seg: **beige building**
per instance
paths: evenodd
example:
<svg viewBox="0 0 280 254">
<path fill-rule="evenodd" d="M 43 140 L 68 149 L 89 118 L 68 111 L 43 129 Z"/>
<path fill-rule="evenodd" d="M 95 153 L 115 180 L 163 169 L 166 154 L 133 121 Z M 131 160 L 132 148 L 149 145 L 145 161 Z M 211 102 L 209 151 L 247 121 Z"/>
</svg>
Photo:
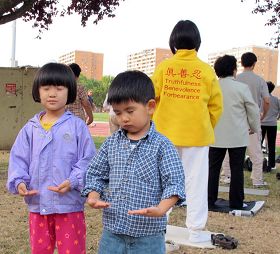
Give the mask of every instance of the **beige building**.
<svg viewBox="0 0 280 254">
<path fill-rule="evenodd" d="M 63 63 L 68 65 L 72 63 L 77 63 L 81 68 L 82 69 L 81 74 L 88 78 L 89 79 L 101 80 L 103 76 L 103 61 L 104 55 L 101 53 L 96 53 L 85 51 L 80 51 L 77 50 L 70 52 L 63 55 L 59 57 L 59 63 Z"/>
<path fill-rule="evenodd" d="M 149 76 L 152 76 L 156 66 L 162 61 L 167 58 L 169 58 L 173 55 L 170 49 L 154 48 L 152 49 L 148 49 L 135 53 L 128 55 L 127 60 L 127 70 L 137 70 L 141 71 L 145 73 Z"/>
<path fill-rule="evenodd" d="M 212 66 L 214 66 L 214 63 L 217 58 L 226 54 L 230 55 L 234 55 L 237 59 L 238 63 L 238 73 L 242 72 L 243 68 L 241 65 L 241 55 L 246 52 L 252 52 L 256 55 L 258 60 L 254 70 L 255 73 L 261 76 L 264 80 L 268 81 L 272 81 L 276 86 L 277 82 L 278 59 L 278 50 L 276 49 L 272 49 L 263 47 L 253 46 L 246 46 L 248 47 L 231 48 L 233 49 L 225 50 L 209 54 L 208 57 L 208 63 Z"/>
</svg>

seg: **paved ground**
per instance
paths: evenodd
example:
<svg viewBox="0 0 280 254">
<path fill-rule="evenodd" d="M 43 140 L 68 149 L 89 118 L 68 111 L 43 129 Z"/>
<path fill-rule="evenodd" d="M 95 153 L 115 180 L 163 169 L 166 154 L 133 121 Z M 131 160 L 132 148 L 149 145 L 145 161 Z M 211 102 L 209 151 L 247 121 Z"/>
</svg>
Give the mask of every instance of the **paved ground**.
<svg viewBox="0 0 280 254">
<path fill-rule="evenodd" d="M 109 136 L 110 132 L 109 131 L 109 126 L 108 122 L 95 122 L 95 126 L 89 126 L 89 129 L 92 136 L 100 136 L 104 137 Z"/>
</svg>

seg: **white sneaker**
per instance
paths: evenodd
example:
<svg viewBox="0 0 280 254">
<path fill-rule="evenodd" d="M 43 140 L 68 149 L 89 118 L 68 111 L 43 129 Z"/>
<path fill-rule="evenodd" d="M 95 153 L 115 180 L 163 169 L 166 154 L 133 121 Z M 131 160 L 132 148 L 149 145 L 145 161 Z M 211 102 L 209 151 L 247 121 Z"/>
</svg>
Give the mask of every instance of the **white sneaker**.
<svg viewBox="0 0 280 254">
<path fill-rule="evenodd" d="M 262 181 L 258 183 L 253 183 L 253 187 L 254 187 L 258 188 L 268 186 L 267 182 L 263 181 Z"/>
<path fill-rule="evenodd" d="M 230 184 L 230 182 L 231 178 L 226 176 L 224 176 L 224 177 L 220 179 L 220 182 L 223 184 Z"/>
<path fill-rule="evenodd" d="M 211 233 L 209 232 L 197 230 L 189 230 L 189 241 L 193 243 L 197 243 L 211 241 Z"/>
<path fill-rule="evenodd" d="M 180 246 L 173 241 L 165 241 L 166 253 L 169 253 L 174 251 L 179 250 Z"/>
</svg>

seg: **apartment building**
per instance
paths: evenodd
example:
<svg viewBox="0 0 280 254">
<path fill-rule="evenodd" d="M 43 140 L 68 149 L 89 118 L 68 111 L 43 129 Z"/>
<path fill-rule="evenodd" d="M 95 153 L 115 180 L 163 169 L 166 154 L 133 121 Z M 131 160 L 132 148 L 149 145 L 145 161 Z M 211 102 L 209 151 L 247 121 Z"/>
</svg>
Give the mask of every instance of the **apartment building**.
<svg viewBox="0 0 280 254">
<path fill-rule="evenodd" d="M 241 64 L 241 57 L 243 53 L 248 52 L 252 52 L 256 55 L 258 60 L 254 70 L 255 73 L 261 76 L 264 80 L 268 81 L 268 80 L 272 81 L 276 86 L 277 82 L 278 59 L 278 50 L 276 49 L 272 49 L 264 47 L 252 46 L 247 46 L 245 47 L 241 47 L 215 52 L 208 55 L 208 63 L 212 66 L 214 66 L 214 63 L 217 58 L 226 54 L 235 56 L 237 60 L 238 68 L 237 73 L 238 73 L 242 72 L 243 68 Z"/>
<path fill-rule="evenodd" d="M 103 53 L 94 53 L 92 52 L 75 50 L 75 51 L 70 52 L 63 55 L 59 57 L 59 63 L 63 63 L 68 65 L 72 63 L 77 63 L 81 68 L 82 69 L 81 74 L 88 78 L 89 79 L 101 80 L 103 76 L 103 60 L 104 56 Z"/>
<path fill-rule="evenodd" d="M 128 55 L 127 60 L 127 70 L 137 70 L 141 71 L 145 73 L 149 76 L 152 76 L 156 66 L 162 61 L 167 58 L 169 58 L 173 55 L 170 49 L 154 48 L 152 49 L 146 49 L 139 52 Z"/>
</svg>

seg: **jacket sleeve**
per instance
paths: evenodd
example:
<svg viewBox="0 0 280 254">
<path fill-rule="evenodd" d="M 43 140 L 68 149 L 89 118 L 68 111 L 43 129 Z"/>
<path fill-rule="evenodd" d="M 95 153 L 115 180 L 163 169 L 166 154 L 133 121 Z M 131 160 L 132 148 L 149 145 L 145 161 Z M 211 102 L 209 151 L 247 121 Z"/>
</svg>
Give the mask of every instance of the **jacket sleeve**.
<svg viewBox="0 0 280 254">
<path fill-rule="evenodd" d="M 83 197 L 87 197 L 90 192 L 95 191 L 101 194 L 103 190 L 107 185 L 109 181 L 109 174 L 110 170 L 108 159 L 108 138 L 102 145 L 99 150 L 97 155 L 92 159 L 89 165 L 87 170 L 86 177 L 85 186 L 81 193 Z"/>
<path fill-rule="evenodd" d="M 223 101 L 222 94 L 218 80 L 214 77 L 212 81 L 212 84 L 210 98 L 208 103 L 208 107 L 210 118 L 211 123 L 213 128 L 215 128 L 216 124 L 217 124 L 220 117 L 223 111 Z"/>
<path fill-rule="evenodd" d="M 86 125 L 83 121 L 79 121 L 77 124 L 77 132 L 78 140 L 77 144 L 78 148 L 77 147 L 78 153 L 78 161 L 72 166 L 72 170 L 69 179 L 71 186 L 72 189 L 76 189 L 80 191 L 83 189 L 85 180 L 85 176 L 86 170 L 91 159 L 95 156 L 96 152 L 95 146 L 87 126 Z"/>
<path fill-rule="evenodd" d="M 249 125 L 250 129 L 256 133 L 258 133 L 260 129 L 260 116 L 259 109 L 257 105 L 254 101 L 251 93 L 247 85 L 246 87 L 245 85 L 243 94 L 244 98 L 244 102 L 247 114 L 247 118 Z"/>
<path fill-rule="evenodd" d="M 19 132 L 10 152 L 9 164 L 8 171 L 8 178 L 6 186 L 9 192 L 16 194 L 18 193 L 17 187 L 21 182 L 25 183 L 28 189 L 30 181 L 29 171 L 31 152 L 31 144 L 30 135 L 28 135 L 28 129 L 25 125 Z"/>
</svg>

